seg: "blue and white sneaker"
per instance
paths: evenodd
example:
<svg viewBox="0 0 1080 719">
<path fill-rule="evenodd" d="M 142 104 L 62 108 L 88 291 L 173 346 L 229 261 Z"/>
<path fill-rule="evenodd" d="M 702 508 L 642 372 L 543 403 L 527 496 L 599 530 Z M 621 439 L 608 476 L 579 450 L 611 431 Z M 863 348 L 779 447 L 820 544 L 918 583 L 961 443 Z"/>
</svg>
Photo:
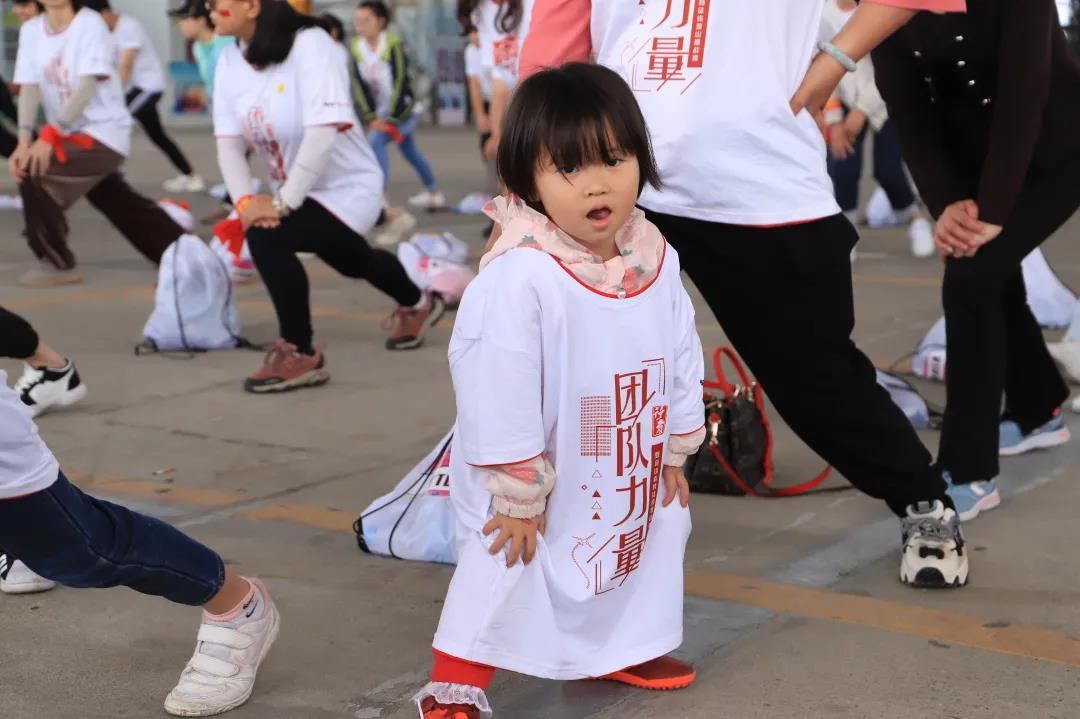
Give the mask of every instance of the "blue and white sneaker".
<svg viewBox="0 0 1080 719">
<path fill-rule="evenodd" d="M 974 520 L 981 512 L 990 510 L 999 506 L 1001 502 L 1001 497 L 994 480 L 977 481 L 964 484 L 954 484 L 949 473 L 943 472 L 947 485 L 947 493 L 954 503 L 959 519 L 964 522 Z"/>
<path fill-rule="evenodd" d="M 1050 421 L 1037 428 L 1027 435 L 1023 435 L 1018 424 L 1012 421 L 1003 421 L 1000 425 L 999 456 L 1015 456 L 1039 449 L 1053 448 L 1067 443 L 1071 437 L 1070 432 L 1064 421 L 1064 413 L 1059 410 Z"/>
</svg>

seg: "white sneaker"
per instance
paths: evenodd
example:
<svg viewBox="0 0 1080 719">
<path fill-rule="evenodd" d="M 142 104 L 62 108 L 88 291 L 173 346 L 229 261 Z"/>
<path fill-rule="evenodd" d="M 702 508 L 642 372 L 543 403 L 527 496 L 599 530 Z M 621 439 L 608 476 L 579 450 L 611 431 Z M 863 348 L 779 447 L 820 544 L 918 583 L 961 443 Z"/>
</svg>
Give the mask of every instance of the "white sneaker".
<svg viewBox="0 0 1080 719">
<path fill-rule="evenodd" d="M 966 548 L 956 511 L 946 508 L 942 501 L 922 502 L 907 508 L 907 516 L 901 520 L 903 545 L 900 578 L 903 583 L 924 588 L 946 588 L 963 586 L 967 582 L 969 567 Z"/>
<path fill-rule="evenodd" d="M 430 210 L 443 209 L 448 205 L 445 196 L 439 191 L 432 192 L 428 190 L 424 190 L 408 199 L 408 203 L 413 206 L 420 207 Z"/>
<path fill-rule="evenodd" d="M 82 283 L 83 279 L 80 271 L 76 268 L 61 270 L 46 262 L 42 261 L 39 266 L 24 273 L 19 279 L 19 284 L 26 287 L 45 288 Z"/>
<path fill-rule="evenodd" d="M 1080 383 L 1080 341 L 1047 342 L 1047 348 L 1050 354 L 1067 376 L 1067 379 L 1074 383 Z"/>
<path fill-rule="evenodd" d="M 908 233 L 911 243 L 911 251 L 914 256 L 921 259 L 931 257 L 935 254 L 936 248 L 934 243 L 933 230 L 931 224 L 926 218 L 919 216 L 912 220 L 909 226 Z"/>
<path fill-rule="evenodd" d="M 218 715 L 238 707 L 245 703 L 251 696 L 259 666 L 277 637 L 280 624 L 280 616 L 265 587 L 257 580 L 249 580 L 256 590 L 253 598 L 241 610 L 236 619 L 223 622 L 210 621 L 205 614 L 199 632 L 195 653 L 183 671 L 178 683 L 165 700 L 164 708 L 170 715 L 185 717 L 201 717 Z"/>
<path fill-rule="evenodd" d="M 206 183 L 203 177 L 197 174 L 187 175 L 182 174 L 164 182 L 163 186 L 166 191 L 178 193 L 185 192 L 194 193 L 206 191 Z"/>
<path fill-rule="evenodd" d="M 69 360 L 66 366 L 60 369 L 36 368 L 24 363 L 24 372 L 12 389 L 18 393 L 23 403 L 32 409 L 34 418 L 53 407 L 64 407 L 72 405 L 84 399 L 87 393 L 87 387 L 82 381 L 73 363 Z"/>
<path fill-rule="evenodd" d="M 397 218 L 384 226 L 384 229 L 375 236 L 375 243 L 382 247 L 392 247 L 404 241 L 406 235 L 414 229 L 417 225 L 417 220 L 412 214 L 402 211 Z"/>
<path fill-rule="evenodd" d="M 20 560 L 10 558 L 7 554 L 0 554 L 0 592 L 13 595 L 37 593 L 51 590 L 56 586 L 56 582 L 42 577 L 34 572 Z"/>
</svg>

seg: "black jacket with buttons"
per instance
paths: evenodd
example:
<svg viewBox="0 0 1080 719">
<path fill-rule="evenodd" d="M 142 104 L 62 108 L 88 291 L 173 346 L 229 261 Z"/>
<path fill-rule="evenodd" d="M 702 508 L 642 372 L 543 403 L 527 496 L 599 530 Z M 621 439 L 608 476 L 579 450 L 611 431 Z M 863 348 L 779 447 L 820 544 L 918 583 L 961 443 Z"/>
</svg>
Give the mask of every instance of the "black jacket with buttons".
<svg viewBox="0 0 1080 719">
<path fill-rule="evenodd" d="M 1029 173 L 1040 174 L 1075 156 L 1080 161 L 1080 63 L 1070 52 L 1053 0 L 968 0 L 968 13 L 940 15 L 924 11 L 872 53 L 877 81 L 899 135 L 903 154 L 923 198 L 936 218 L 951 203 L 973 198 L 979 206 L 981 221 L 1004 226 Z"/>
</svg>

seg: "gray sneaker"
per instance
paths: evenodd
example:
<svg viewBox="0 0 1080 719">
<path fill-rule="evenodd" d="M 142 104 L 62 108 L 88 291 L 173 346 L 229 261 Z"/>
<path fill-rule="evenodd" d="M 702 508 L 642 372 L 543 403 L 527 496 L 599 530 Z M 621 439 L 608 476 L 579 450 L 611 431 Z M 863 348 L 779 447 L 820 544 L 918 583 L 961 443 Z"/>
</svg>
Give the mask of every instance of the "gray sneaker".
<svg viewBox="0 0 1080 719">
<path fill-rule="evenodd" d="M 81 274 L 77 268 L 73 268 L 65 270 L 58 269 L 46 262 L 41 262 L 37 268 L 30 270 L 22 275 L 19 280 L 19 284 L 26 287 L 45 288 L 82 283 L 83 279 Z"/>
<path fill-rule="evenodd" d="M 922 588 L 942 588 L 959 587 L 966 584 L 969 570 L 967 553 L 957 513 L 952 509 L 946 508 L 942 501 L 936 500 L 932 502 L 920 502 L 907 508 L 907 517 L 901 519 L 903 547 L 900 578 L 903 583 Z"/>
</svg>

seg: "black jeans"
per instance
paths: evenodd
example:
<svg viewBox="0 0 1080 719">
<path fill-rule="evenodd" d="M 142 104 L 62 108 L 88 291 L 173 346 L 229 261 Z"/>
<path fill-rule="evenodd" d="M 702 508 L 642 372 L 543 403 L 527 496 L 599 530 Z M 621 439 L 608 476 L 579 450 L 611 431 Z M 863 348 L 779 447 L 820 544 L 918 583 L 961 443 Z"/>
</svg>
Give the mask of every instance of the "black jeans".
<svg viewBox="0 0 1080 719">
<path fill-rule="evenodd" d="M 421 300 L 421 291 L 409 278 L 396 256 L 382 249 L 372 249 L 364 238 L 356 233 L 315 200 L 308 198 L 303 205 L 285 218 L 279 227 L 272 229 L 251 227 L 246 234 L 252 257 L 272 299 L 280 326 L 280 336 L 303 352 L 311 352 L 313 331 L 311 323 L 309 282 L 302 263 L 296 256 L 296 252 L 312 252 L 344 276 L 367 280 L 402 306 L 413 306 Z"/>
<path fill-rule="evenodd" d="M 21 317 L 0 306 L 0 357 L 20 359 L 26 359 L 32 356 L 35 352 L 39 343 L 39 337 L 31 325 Z"/>
<path fill-rule="evenodd" d="M 132 511 L 124 507 L 87 495 L 69 482 L 61 472 L 53 485 L 45 490 L 17 498 L 0 500 L 0 546 L 40 575 L 70 587 L 97 588 L 125 586 L 145 594 L 162 597 L 181 604 L 199 606 L 211 600 L 223 588 L 225 576 L 224 563 L 217 553 L 164 522 Z"/>
<path fill-rule="evenodd" d="M 174 166 L 183 174 L 188 175 L 193 173 L 193 169 L 184 154 L 166 132 L 162 124 L 157 108 L 162 96 L 161 92 L 148 92 L 134 86 L 126 95 L 126 100 L 129 111 L 138 121 L 151 141 L 166 155 Z"/>
<path fill-rule="evenodd" d="M 944 481 L 910 423 L 876 381 L 875 367 L 850 339 L 854 326 L 853 290 L 849 254 L 857 239 L 856 231 L 842 215 L 794 226 L 767 228 L 734 226 L 648 212 L 649 216 L 679 253 L 681 264 L 705 298 L 733 346 L 750 368 L 785 421 L 801 439 L 864 493 L 885 501 L 893 512 L 903 517 L 907 506 L 919 501 L 940 500 L 951 507 Z"/>
<path fill-rule="evenodd" d="M 1047 349 L 1041 330 L 1027 303 L 1021 265 L 1022 259 L 1062 226 L 1080 206 L 1080 156 L 1072 157 L 1054 172 L 1029 176 L 1002 233 L 970 258 L 949 259 L 946 263 L 943 290 L 948 352 L 947 402 L 938 461 L 960 483 L 991 479 L 999 473 L 998 448 L 1003 391 L 1005 396 L 1005 418 L 1016 421 L 1025 434 L 1048 421 L 1068 396 L 1068 389 Z"/>
</svg>

